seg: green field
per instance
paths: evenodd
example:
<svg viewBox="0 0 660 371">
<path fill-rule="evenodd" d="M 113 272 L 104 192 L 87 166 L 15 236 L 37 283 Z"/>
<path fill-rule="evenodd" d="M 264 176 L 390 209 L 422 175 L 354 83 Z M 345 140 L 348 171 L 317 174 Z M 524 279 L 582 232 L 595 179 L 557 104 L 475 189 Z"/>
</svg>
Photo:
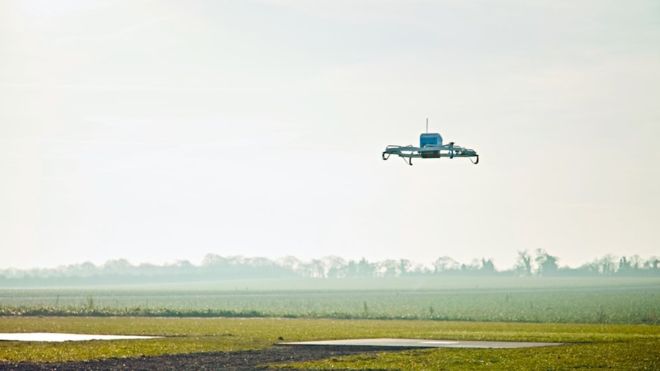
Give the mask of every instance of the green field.
<svg viewBox="0 0 660 371">
<path fill-rule="evenodd" d="M 408 277 L 395 279 L 225 281 L 192 284 L 94 287 L 0 289 L 0 332 L 61 332 L 166 336 L 160 339 L 61 343 L 0 342 L 0 362 L 58 362 L 119 357 L 132 357 L 201 352 L 232 351 L 269 348 L 281 338 L 287 341 L 349 338 L 390 337 L 439 339 L 542 341 L 567 343 L 562 346 L 537 349 L 443 349 L 355 355 L 304 363 L 270 365 L 276 367 L 366 369 L 464 369 L 481 368 L 523 370 L 528 369 L 660 369 L 660 280 L 653 278 L 550 279 L 499 277 L 475 277 L 422 279 Z"/>
<path fill-rule="evenodd" d="M 0 315 L 97 315 L 227 317 L 262 317 L 364 319 L 419 319 L 442 320 L 568 323 L 638 323 L 657 324 L 660 320 L 660 278 L 543 279 L 501 278 L 478 278 L 429 279 L 301 280 L 228 281 L 224 282 L 161 286 L 42 289 L 0 289 Z"/>
<path fill-rule="evenodd" d="M 446 367 L 457 369 L 471 368 L 556 369 L 576 368 L 657 369 L 660 365 L 660 326 L 650 325 L 542 324 L 519 323 L 375 320 L 263 319 L 211 318 L 54 317 L 0 317 L 0 332 L 25 332 L 40 331 L 169 336 L 161 339 L 42 344 L 36 343 L 0 342 L 0 361 L 63 361 L 117 357 L 128 357 L 195 352 L 228 351 L 266 348 L 277 342 L 280 337 L 288 341 L 345 338 L 378 337 L 489 340 L 549 341 L 570 343 L 564 346 L 539 349 L 501 349 L 497 350 L 443 349 L 342 357 L 312 363 L 287 365 L 291 367 L 372 368 L 436 369 Z"/>
</svg>

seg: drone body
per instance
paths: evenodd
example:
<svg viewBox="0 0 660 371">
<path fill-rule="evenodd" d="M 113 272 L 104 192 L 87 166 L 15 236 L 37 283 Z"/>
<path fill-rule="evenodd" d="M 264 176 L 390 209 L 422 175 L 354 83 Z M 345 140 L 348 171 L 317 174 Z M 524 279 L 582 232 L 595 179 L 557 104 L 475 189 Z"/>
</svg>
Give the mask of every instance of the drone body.
<svg viewBox="0 0 660 371">
<path fill-rule="evenodd" d="M 424 158 L 422 159 L 447 157 L 451 159 L 455 157 L 467 157 L 476 165 L 479 161 L 479 156 L 475 150 L 454 145 L 454 142 L 444 145 L 442 137 L 439 133 L 428 133 L 428 118 L 427 121 L 427 133 L 420 134 L 420 144 L 418 148 L 411 145 L 406 146 L 392 145 L 388 145 L 382 155 L 383 160 L 387 160 L 390 155 L 397 155 L 407 161 L 409 165 L 412 165 L 412 158 Z"/>
</svg>

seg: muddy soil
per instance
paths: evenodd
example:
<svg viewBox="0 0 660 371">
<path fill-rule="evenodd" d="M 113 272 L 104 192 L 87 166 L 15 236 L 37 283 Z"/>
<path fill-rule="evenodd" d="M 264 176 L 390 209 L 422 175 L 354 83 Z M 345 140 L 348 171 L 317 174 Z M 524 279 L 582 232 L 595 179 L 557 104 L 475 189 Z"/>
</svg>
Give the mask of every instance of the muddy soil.
<svg viewBox="0 0 660 371">
<path fill-rule="evenodd" d="M 402 349 L 366 347 L 350 347 L 312 346 L 304 347 L 276 346 L 269 349 L 231 352 L 200 353 L 133 358 L 118 358 L 80 362 L 52 363 L 0 363 L 0 370 L 242 370 L 265 369 L 271 363 L 302 361 L 323 359 L 346 355 L 375 352 L 399 351 Z"/>
</svg>

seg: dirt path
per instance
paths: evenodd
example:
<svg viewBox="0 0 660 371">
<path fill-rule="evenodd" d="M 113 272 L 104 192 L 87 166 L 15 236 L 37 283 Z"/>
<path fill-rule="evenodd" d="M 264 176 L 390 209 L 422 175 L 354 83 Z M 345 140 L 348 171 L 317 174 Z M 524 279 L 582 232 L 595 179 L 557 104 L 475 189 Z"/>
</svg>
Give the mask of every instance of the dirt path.
<svg viewBox="0 0 660 371">
<path fill-rule="evenodd" d="M 248 370 L 263 368 L 270 363 L 315 360 L 353 354 L 373 352 L 394 351 L 398 349 L 387 349 L 370 347 L 345 349 L 347 347 L 294 347 L 276 346 L 269 349 L 231 352 L 201 353 L 118 359 L 112 359 L 82 362 L 52 363 L 39 364 L 31 363 L 18 363 L 12 364 L 0 363 L 1 370 L 147 370 L 215 370 L 219 369 Z"/>
</svg>

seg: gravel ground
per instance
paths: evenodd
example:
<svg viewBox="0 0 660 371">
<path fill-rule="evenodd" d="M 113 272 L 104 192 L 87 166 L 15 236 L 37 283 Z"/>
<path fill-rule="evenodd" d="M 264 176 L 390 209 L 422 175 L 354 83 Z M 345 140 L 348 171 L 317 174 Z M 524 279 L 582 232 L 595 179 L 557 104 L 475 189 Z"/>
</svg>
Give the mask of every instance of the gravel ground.
<svg viewBox="0 0 660 371">
<path fill-rule="evenodd" d="M 270 363 L 314 360 L 361 353 L 392 351 L 402 350 L 401 349 L 366 347 L 331 347 L 321 346 L 299 347 L 277 346 L 268 349 L 232 352 L 201 353 L 132 358 L 118 358 L 81 362 L 51 363 L 0 363 L 0 370 L 156 370 L 244 370 L 263 369 Z"/>
</svg>

